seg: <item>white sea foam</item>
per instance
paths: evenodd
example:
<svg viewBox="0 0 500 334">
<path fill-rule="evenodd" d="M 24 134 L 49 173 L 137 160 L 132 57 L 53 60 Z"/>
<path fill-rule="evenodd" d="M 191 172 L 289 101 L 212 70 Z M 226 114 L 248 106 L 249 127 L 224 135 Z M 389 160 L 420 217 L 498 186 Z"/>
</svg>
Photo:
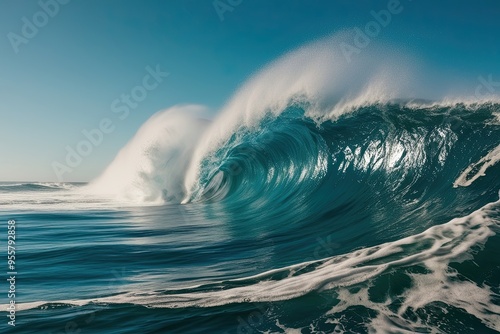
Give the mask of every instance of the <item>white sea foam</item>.
<svg viewBox="0 0 500 334">
<path fill-rule="evenodd" d="M 468 166 L 462 173 L 455 181 L 453 185 L 455 187 L 461 186 L 464 187 L 468 187 L 475 181 L 482 176 L 484 176 L 486 171 L 489 167 L 493 166 L 500 161 L 500 145 L 491 151 L 478 161 Z M 472 175 L 470 175 L 475 168 L 477 171 Z"/>
<path fill-rule="evenodd" d="M 21 191 L 11 192 L 0 192 L 0 212 L 27 211 L 49 212 L 60 211 L 73 211 L 99 209 L 106 209 L 115 210 L 121 207 L 133 206 L 133 203 L 126 201 L 119 201 L 113 196 L 107 196 L 92 194 L 82 190 L 82 185 L 70 185 L 72 186 L 55 187 L 51 190 Z"/>
<path fill-rule="evenodd" d="M 185 171 L 190 162 L 193 148 L 209 122 L 199 117 L 207 110 L 204 106 L 194 105 L 186 105 L 182 106 L 176 106 L 156 114 L 143 124 L 136 134 L 119 153 L 103 174 L 86 187 L 85 191 L 92 194 L 114 196 L 120 200 L 135 203 L 162 203 L 166 201 L 180 201 L 184 194 L 183 183 Z"/>
<path fill-rule="evenodd" d="M 192 154 L 193 149 L 209 122 L 201 118 L 208 109 L 198 105 L 181 105 L 157 113 L 144 123 L 135 135 L 100 176 L 86 186 L 61 183 L 5 184 L 0 187 L 7 188 L 28 186 L 28 189 L 11 192 L 0 192 L 0 211 L 25 210 L 52 211 L 61 210 L 115 209 L 122 207 L 156 205 L 171 201 L 179 203 L 185 192 L 183 188 L 183 179 Z M 29 189 L 30 185 L 40 186 L 34 191 Z"/>
</svg>

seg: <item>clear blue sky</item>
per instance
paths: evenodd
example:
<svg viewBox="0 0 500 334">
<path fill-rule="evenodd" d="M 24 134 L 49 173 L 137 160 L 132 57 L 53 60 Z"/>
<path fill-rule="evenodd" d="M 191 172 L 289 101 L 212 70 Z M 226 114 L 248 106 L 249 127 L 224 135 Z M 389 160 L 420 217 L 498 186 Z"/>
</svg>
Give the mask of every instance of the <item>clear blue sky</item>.
<svg viewBox="0 0 500 334">
<path fill-rule="evenodd" d="M 232 7 L 232 11 L 225 11 L 221 20 L 212 0 L 167 1 L 161 0 L 73 0 L 59 7 L 59 12 L 45 21 L 39 1 L 23 0 L 1 0 L 0 5 L 0 181 L 56 181 L 51 164 L 54 160 L 64 161 L 67 145 L 73 146 L 83 139 L 82 130 L 95 128 L 104 117 L 115 121 L 116 129 L 64 180 L 71 181 L 85 181 L 97 176 L 146 119 L 157 111 L 181 103 L 197 103 L 209 106 L 215 112 L 248 76 L 280 55 L 307 42 L 330 34 L 344 28 L 361 27 L 373 19 L 369 11 L 386 9 L 388 1 L 311 1 L 219 0 Z M 400 0 L 404 10 L 375 38 L 401 48 L 425 62 L 431 68 L 438 68 L 452 76 L 474 80 L 480 75 L 500 75 L 500 1 L 420 1 Z M 109 107 L 113 101 L 143 82 L 147 66 L 157 66 L 170 75 L 121 122 Z M 40 26 L 36 35 L 13 48 L 12 35 L 23 36 L 24 16 L 31 24 L 37 19 Z M 57 0 L 41 0 L 50 3 Z"/>
</svg>

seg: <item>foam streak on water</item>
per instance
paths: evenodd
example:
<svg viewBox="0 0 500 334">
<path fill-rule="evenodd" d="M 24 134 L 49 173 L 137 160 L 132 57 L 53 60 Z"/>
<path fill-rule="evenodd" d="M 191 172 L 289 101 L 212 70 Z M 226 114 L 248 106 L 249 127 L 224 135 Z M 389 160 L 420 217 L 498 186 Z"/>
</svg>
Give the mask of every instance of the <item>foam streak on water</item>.
<svg viewBox="0 0 500 334">
<path fill-rule="evenodd" d="M 462 186 L 465 187 L 469 186 L 476 180 L 480 177 L 485 175 L 486 170 L 500 161 L 500 145 L 499 145 L 486 155 L 478 161 L 474 163 L 467 167 L 454 183 L 454 187 Z"/>
</svg>

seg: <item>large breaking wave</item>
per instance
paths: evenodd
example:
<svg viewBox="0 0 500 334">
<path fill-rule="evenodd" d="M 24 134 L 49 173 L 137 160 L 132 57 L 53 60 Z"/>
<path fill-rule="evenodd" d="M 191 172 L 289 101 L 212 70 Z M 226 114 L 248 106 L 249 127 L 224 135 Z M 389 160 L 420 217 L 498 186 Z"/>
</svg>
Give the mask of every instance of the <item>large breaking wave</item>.
<svg viewBox="0 0 500 334">
<path fill-rule="evenodd" d="M 313 193 L 320 197 L 325 188 L 342 188 L 342 183 L 371 185 L 388 189 L 391 197 L 419 197 L 430 192 L 423 185 L 429 186 L 435 181 L 445 191 L 447 184 L 468 185 L 498 161 L 498 154 L 490 154 L 499 144 L 496 136 L 486 134 L 498 128 L 499 101 L 494 97 L 481 101 L 463 98 L 443 99 L 441 103 L 418 100 L 424 92 L 421 76 L 416 76 L 415 63 L 409 56 L 374 45 L 350 62 L 345 59 L 338 46 L 350 37 L 353 32 L 347 31 L 305 46 L 287 54 L 262 70 L 244 84 L 212 122 L 200 120 L 204 107 L 190 105 L 178 106 L 157 114 L 150 119 L 107 169 L 91 186 L 93 191 L 118 194 L 122 197 L 140 202 L 184 202 L 231 197 L 236 202 L 248 200 L 265 192 L 269 201 L 274 201 L 274 195 L 282 198 L 308 196 Z M 492 155 L 478 175 L 460 176 L 470 164 L 488 154 Z M 478 149 L 474 138 L 488 138 Z"/>
<path fill-rule="evenodd" d="M 271 270 L 258 275 L 177 290 L 167 289 L 141 294 L 133 291 L 93 301 L 103 303 L 131 303 L 173 309 L 181 307 L 211 307 L 240 303 L 261 303 L 303 298 L 320 291 L 330 291 L 324 312 L 310 322 L 317 326 L 341 331 L 343 319 L 368 310 L 359 322 L 360 328 L 395 332 L 457 329 L 430 317 L 449 312 L 465 312 L 490 329 L 500 330 L 500 311 L 498 307 L 498 266 L 476 256 L 497 232 L 500 222 L 498 196 L 500 185 L 500 102 L 495 96 L 482 100 L 459 97 L 447 98 L 437 90 L 434 97 L 425 93 L 414 62 L 406 55 L 373 45 L 350 63 L 339 53 L 338 45 L 351 36 L 349 31 L 316 42 L 285 55 L 258 73 L 239 89 L 212 122 L 203 119 L 206 108 L 196 105 L 177 106 L 157 114 L 147 121 L 101 176 L 82 190 L 86 193 L 116 197 L 127 203 L 182 203 L 201 212 L 207 220 L 231 223 L 235 238 L 247 237 L 257 243 L 247 246 L 259 248 L 257 240 L 272 240 L 272 253 L 277 259 Z M 476 277 L 470 267 L 471 260 L 479 261 L 491 277 Z M 328 233 L 328 252 L 315 253 L 315 244 Z M 91 300 L 64 303 L 83 305 Z M 417 98 L 440 98 L 432 101 Z M 304 257 L 314 253 L 313 260 Z"/>
</svg>

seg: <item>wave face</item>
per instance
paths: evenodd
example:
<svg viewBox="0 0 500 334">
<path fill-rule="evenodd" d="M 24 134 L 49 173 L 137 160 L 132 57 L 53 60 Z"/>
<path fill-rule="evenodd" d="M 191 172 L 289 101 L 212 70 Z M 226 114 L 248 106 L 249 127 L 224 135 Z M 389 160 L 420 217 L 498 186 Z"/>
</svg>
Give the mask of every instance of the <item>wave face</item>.
<svg viewBox="0 0 500 334">
<path fill-rule="evenodd" d="M 448 105 L 408 102 L 367 105 L 331 120 L 319 122 L 306 116 L 308 105 L 294 104 L 275 117 L 264 118 L 257 127 L 242 129 L 200 163 L 200 173 L 190 201 L 215 206 L 230 216 L 231 224 L 246 224 L 250 221 L 264 225 L 255 228 L 254 233 L 272 230 L 305 240 L 303 247 L 308 248 L 307 241 L 312 243 L 326 231 L 333 234 L 328 241 L 337 245 L 345 245 L 345 238 L 350 237 L 349 247 L 361 247 L 393 238 L 399 238 L 466 215 L 490 202 L 497 201 L 500 182 L 499 165 L 494 165 L 492 157 L 499 148 L 500 128 L 496 118 L 500 105 L 493 103 L 469 105 L 461 103 Z M 289 249 L 288 256 L 302 259 L 304 248 Z M 469 187 L 453 187 L 464 176 L 472 183 Z M 489 159 L 488 168 L 474 168 L 481 160 Z M 335 252 L 348 249 L 341 246 L 336 246 Z"/>
<path fill-rule="evenodd" d="M 26 239 L 22 254 L 32 273 L 41 275 L 42 287 L 29 289 L 18 306 L 19 315 L 34 332 L 63 331 L 68 320 L 91 332 L 296 333 L 470 333 L 492 333 L 500 331 L 500 268 L 499 255 L 500 209 L 500 101 L 494 97 L 482 101 L 440 96 L 439 102 L 414 98 L 427 97 L 408 57 L 371 44 L 350 64 L 336 46 L 353 36 L 347 31 L 292 51 L 263 69 L 241 87 L 212 122 L 200 118 L 207 109 L 197 105 L 176 106 L 150 118 L 98 179 L 87 185 L 0 184 L 0 217 L 10 219 L 3 211 L 16 208 L 24 225 L 34 227 Z M 108 286 L 104 268 L 119 268 Z M 141 318 L 141 324 L 131 323 L 131 313 Z M 61 221 L 69 230 L 61 232 Z"/>
</svg>

